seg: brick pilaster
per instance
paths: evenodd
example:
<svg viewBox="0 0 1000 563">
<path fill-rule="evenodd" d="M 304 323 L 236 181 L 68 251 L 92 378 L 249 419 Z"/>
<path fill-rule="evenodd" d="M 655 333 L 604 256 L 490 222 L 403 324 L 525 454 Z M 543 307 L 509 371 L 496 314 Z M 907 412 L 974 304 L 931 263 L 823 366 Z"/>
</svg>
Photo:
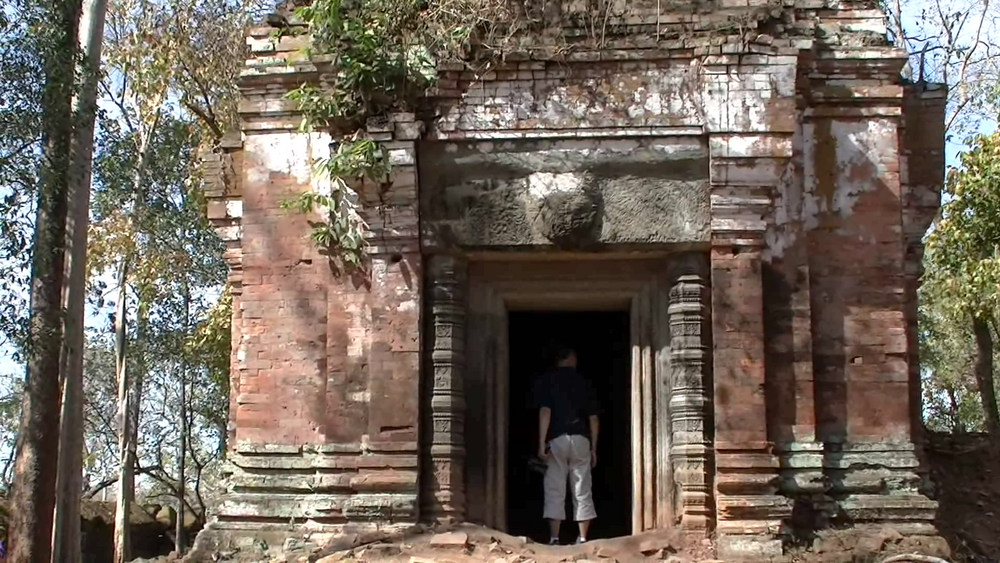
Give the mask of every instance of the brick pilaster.
<svg viewBox="0 0 1000 563">
<path fill-rule="evenodd" d="M 915 290 L 915 281 L 908 269 L 911 230 L 908 212 L 921 205 L 908 194 L 903 165 L 903 88 L 897 76 L 906 54 L 889 48 L 876 49 L 841 49 L 819 54 L 809 62 L 808 88 L 802 89 L 808 105 L 803 127 L 806 140 L 807 190 L 818 200 L 817 226 L 808 234 L 818 417 L 817 437 L 824 442 L 824 472 L 832 484 L 830 495 L 837 499 L 836 517 L 859 527 L 891 524 L 903 534 L 935 534 L 932 522 L 937 504 L 920 493 L 919 465 L 913 440 L 915 402 L 911 348 L 913 311 L 906 294 Z"/>
<path fill-rule="evenodd" d="M 766 354 L 764 268 L 765 235 L 774 200 L 791 158 L 791 126 L 771 125 L 776 131 L 764 134 L 727 132 L 713 135 L 710 141 L 712 167 L 711 186 L 712 233 L 711 242 L 712 310 L 714 350 L 715 482 L 717 528 L 719 557 L 737 559 L 781 555 L 785 521 L 792 514 L 789 499 L 779 495 L 779 460 L 770 434 L 766 379 Z"/>
<path fill-rule="evenodd" d="M 768 439 L 765 393 L 763 290 L 761 271 L 762 239 L 713 236 L 711 253 L 714 355 L 715 422 L 717 531 L 720 535 L 720 556 L 729 553 L 768 555 L 781 553 L 781 541 L 773 538 L 781 531 L 782 519 L 790 515 L 790 508 L 785 498 L 776 495 L 778 488 L 778 460 Z"/>
</svg>

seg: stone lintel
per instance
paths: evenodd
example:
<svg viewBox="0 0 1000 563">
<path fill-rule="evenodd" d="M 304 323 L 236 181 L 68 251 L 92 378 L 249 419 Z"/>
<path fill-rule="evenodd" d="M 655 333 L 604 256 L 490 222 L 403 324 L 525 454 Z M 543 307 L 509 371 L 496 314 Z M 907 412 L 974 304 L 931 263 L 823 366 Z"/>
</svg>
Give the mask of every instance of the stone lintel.
<svg viewBox="0 0 1000 563">
<path fill-rule="evenodd" d="M 479 130 L 462 130 L 448 131 L 438 129 L 432 126 L 427 138 L 437 140 L 497 140 L 570 139 L 579 138 L 596 139 L 600 138 L 698 136 L 703 135 L 702 127 L 686 126 L 613 127 L 603 128 L 579 128 L 571 130 L 538 128 L 528 129 L 496 130 L 483 131 Z"/>
</svg>

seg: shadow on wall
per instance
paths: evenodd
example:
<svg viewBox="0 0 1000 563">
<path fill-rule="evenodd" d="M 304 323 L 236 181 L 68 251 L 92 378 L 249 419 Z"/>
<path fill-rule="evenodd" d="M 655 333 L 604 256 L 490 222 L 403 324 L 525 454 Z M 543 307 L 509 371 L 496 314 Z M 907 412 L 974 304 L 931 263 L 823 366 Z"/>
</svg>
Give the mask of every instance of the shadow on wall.
<svg viewBox="0 0 1000 563">
<path fill-rule="evenodd" d="M 865 120 L 816 119 L 803 125 L 794 147 L 796 168 L 778 195 L 779 237 L 783 238 L 780 252 L 763 266 L 768 437 L 778 443 L 815 440 L 824 444 L 825 463 L 836 465 L 845 444 L 910 439 L 909 424 L 906 318 L 905 239 L 900 231 L 902 206 L 899 164 L 898 131 L 893 119 L 873 117 Z M 842 515 L 831 515 L 835 522 L 828 522 L 826 514 L 797 502 L 794 515 L 796 531 L 808 534 L 835 523 Z M 826 470 L 832 497 L 848 494 L 845 470 Z"/>
<path fill-rule="evenodd" d="M 267 374 L 251 394 L 267 397 L 267 408 L 254 404 L 234 405 L 240 441 L 258 444 L 360 443 L 362 434 L 370 434 L 373 439 L 416 440 L 412 421 L 416 420 L 415 402 L 407 399 L 408 386 L 383 384 L 386 374 L 376 371 L 378 366 L 393 364 L 387 359 L 396 355 L 388 325 L 392 322 L 386 305 L 399 297 L 385 295 L 384 283 L 361 288 L 348 276 L 338 278 L 310 240 L 308 218 L 279 211 L 280 202 L 308 188 L 308 181 L 279 170 L 272 163 L 251 161 L 263 148 L 246 145 L 248 167 L 269 171 L 266 179 L 244 185 L 242 319 L 248 352 L 287 350 L 280 356 L 256 363 L 260 372 Z M 401 277 L 408 290 L 414 289 L 423 275 L 411 255 L 396 256 L 390 266 L 375 265 L 374 277 Z M 401 409 L 370 409 L 370 405 L 401 404 Z M 356 337 L 358 329 L 369 331 L 370 341 Z M 278 424 L 290 420 L 301 420 L 301 425 Z M 370 393 L 370 401 L 351 398 Z M 234 397 L 239 395 L 238 386 L 231 391 Z"/>
</svg>

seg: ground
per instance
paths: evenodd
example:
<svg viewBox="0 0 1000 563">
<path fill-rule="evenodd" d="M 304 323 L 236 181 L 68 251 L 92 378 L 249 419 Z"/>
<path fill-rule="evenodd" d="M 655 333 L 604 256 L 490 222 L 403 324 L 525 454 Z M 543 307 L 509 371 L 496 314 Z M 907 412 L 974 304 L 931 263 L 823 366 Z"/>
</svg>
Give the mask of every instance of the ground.
<svg viewBox="0 0 1000 563">
<path fill-rule="evenodd" d="M 991 442 L 982 435 L 957 435 L 935 434 L 929 437 L 926 450 L 937 492 L 936 496 L 940 504 L 938 526 L 942 534 L 948 541 L 957 557 L 969 562 L 982 563 L 994 563 L 1000 560 L 1000 443 Z"/>
<path fill-rule="evenodd" d="M 335 540 L 328 546 L 319 549 L 301 542 L 288 541 L 282 553 L 269 557 L 259 554 L 231 552 L 213 554 L 208 558 L 187 561 L 231 561 L 235 563 L 353 563 L 357 562 L 386 563 L 563 563 L 573 562 L 620 563 L 663 561 L 670 563 L 725 563 L 713 558 L 713 541 L 703 538 L 686 538 L 677 534 L 655 532 L 609 540 L 596 540 L 580 546 L 551 547 L 473 525 L 462 525 L 451 528 L 431 530 L 420 527 L 410 534 L 396 538 L 377 534 L 364 537 L 354 534 Z M 861 534 L 855 531 L 830 532 L 822 535 L 811 549 L 794 551 L 785 557 L 765 560 L 769 563 L 940 563 L 950 560 L 936 557 L 947 553 L 948 547 L 942 541 L 906 539 L 890 530 L 872 534 Z M 166 558 L 155 563 L 174 561 Z M 918 557 L 905 557 L 911 553 Z"/>
</svg>

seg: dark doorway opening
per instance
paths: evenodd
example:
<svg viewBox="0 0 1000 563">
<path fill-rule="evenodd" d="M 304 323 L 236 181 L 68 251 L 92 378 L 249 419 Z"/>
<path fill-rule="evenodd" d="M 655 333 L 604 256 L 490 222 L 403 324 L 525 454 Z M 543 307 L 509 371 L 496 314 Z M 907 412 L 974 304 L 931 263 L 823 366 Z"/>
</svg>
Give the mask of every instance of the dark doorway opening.
<svg viewBox="0 0 1000 563">
<path fill-rule="evenodd" d="M 509 533 L 543 542 L 548 540 L 548 524 L 542 519 L 543 507 L 542 475 L 531 471 L 527 462 L 538 450 L 538 411 L 532 408 L 531 393 L 536 378 L 555 365 L 556 348 L 561 345 L 572 346 L 578 353 L 578 371 L 592 383 L 601 408 L 597 466 L 593 469 L 593 494 L 598 517 L 592 524 L 588 540 L 628 535 L 632 532 L 631 385 L 631 339 L 629 313 L 621 311 L 577 312 L 513 312 L 509 312 L 509 395 L 510 401 L 507 466 L 507 528 Z M 562 541 L 574 541 L 577 534 L 570 497 L 567 489 L 567 520 L 562 527 Z"/>
</svg>

